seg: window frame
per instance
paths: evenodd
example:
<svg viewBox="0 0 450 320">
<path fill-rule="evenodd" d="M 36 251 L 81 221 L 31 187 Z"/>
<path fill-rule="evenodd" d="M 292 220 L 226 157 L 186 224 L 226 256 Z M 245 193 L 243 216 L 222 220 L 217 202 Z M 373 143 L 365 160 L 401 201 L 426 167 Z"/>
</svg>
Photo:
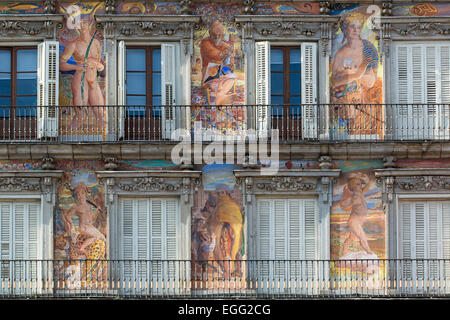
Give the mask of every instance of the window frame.
<svg viewBox="0 0 450 320">
<path fill-rule="evenodd" d="M 18 73 L 23 74 L 36 74 L 36 95 L 19 95 L 20 97 L 35 96 L 36 98 L 36 104 L 34 107 L 38 106 L 38 77 L 39 67 L 37 62 L 38 56 L 38 48 L 36 44 L 31 44 L 26 46 L 22 44 L 15 46 L 7 46 L 0 43 L 0 50 L 6 50 L 10 51 L 11 66 L 10 75 L 10 81 L 11 85 L 10 90 L 10 96 L 1 95 L 0 97 L 10 97 L 9 113 L 7 116 L 0 112 L 0 118 L 10 118 L 12 119 L 25 117 L 26 118 L 30 117 L 35 118 L 37 115 L 37 108 L 33 111 L 26 107 L 33 107 L 31 106 L 23 106 L 23 114 L 18 113 L 19 107 L 15 108 L 11 108 L 11 106 L 17 106 L 17 97 L 18 99 L 17 90 L 17 85 Z M 18 72 L 17 67 L 18 58 L 17 55 L 19 50 L 36 50 L 36 72 L 26 71 Z M 7 106 L 2 106 L 3 109 Z"/>
<path fill-rule="evenodd" d="M 159 73 L 162 77 L 162 67 L 158 72 L 153 71 L 153 51 L 159 49 L 161 53 L 160 54 L 160 62 L 162 62 L 162 54 L 161 45 L 154 44 L 144 45 L 138 45 L 130 44 L 126 45 L 125 54 L 125 59 L 127 59 L 127 51 L 130 49 L 138 49 L 145 50 L 145 72 L 146 86 L 145 97 L 146 103 L 143 115 L 139 110 L 136 115 L 131 115 L 130 108 L 126 102 L 127 107 L 127 111 L 126 118 L 146 118 L 147 111 L 151 118 L 161 118 L 161 107 L 153 108 L 157 105 L 153 105 L 153 97 L 158 96 L 162 98 L 162 87 L 159 95 L 153 94 L 153 73 Z M 125 100 L 129 96 L 144 96 L 137 94 L 130 94 L 126 93 L 127 86 L 125 86 Z M 128 71 L 126 68 L 125 73 L 141 73 L 144 71 Z M 143 106 L 136 106 L 136 108 L 140 108 Z"/>
</svg>

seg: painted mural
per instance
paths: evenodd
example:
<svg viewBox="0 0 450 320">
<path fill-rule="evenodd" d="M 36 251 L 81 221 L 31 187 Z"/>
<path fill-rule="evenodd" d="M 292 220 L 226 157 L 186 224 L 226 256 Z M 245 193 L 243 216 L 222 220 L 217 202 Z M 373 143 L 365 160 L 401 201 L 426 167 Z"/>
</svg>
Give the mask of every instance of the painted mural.
<svg viewBox="0 0 450 320">
<path fill-rule="evenodd" d="M 119 2 L 117 5 L 117 12 L 123 14 L 134 14 L 157 15 L 164 15 L 181 14 L 181 10 L 179 2 L 161 2 L 139 1 L 128 1 L 126 2 Z"/>
<path fill-rule="evenodd" d="M 57 167 L 64 170 L 62 180 L 57 192 L 57 203 L 54 221 L 54 255 L 56 262 L 55 270 L 60 288 L 78 289 L 100 287 L 106 279 L 107 265 L 102 261 L 95 260 L 106 259 L 107 239 L 107 215 L 102 188 L 98 183 L 94 170 L 102 168 L 102 161 L 82 161 L 78 162 L 58 161 Z"/>
<path fill-rule="evenodd" d="M 358 279 L 373 280 L 382 279 L 385 269 L 383 264 L 377 263 L 355 263 L 351 260 L 360 259 L 382 259 L 386 257 L 386 248 L 385 244 L 386 234 L 386 217 L 382 204 L 381 189 L 377 186 L 374 173 L 374 168 L 382 168 L 384 164 L 380 161 L 337 161 L 338 166 L 341 170 L 341 174 L 333 189 L 333 199 L 330 216 L 330 258 L 336 261 L 331 269 L 331 275 L 337 280 L 347 277 Z M 375 288 L 377 284 L 370 284 Z"/>
<path fill-rule="evenodd" d="M 393 4 L 392 13 L 395 16 L 421 16 L 425 17 L 434 16 L 450 16 L 450 3 L 438 3 L 422 2 L 424 3 L 406 4 Z"/>
<path fill-rule="evenodd" d="M 191 63 L 191 77 L 192 87 L 191 98 L 192 105 L 209 107 L 203 107 L 191 108 L 193 128 L 197 127 L 217 130 L 223 134 L 234 134 L 238 131 L 244 129 L 245 119 L 245 107 L 236 105 L 243 105 L 245 101 L 244 68 L 242 55 L 241 42 L 236 25 L 234 23 L 234 15 L 240 14 L 242 9 L 241 5 L 223 3 L 225 4 L 195 4 L 195 14 L 202 16 L 202 23 L 199 29 L 194 32 L 194 52 Z M 224 105 L 228 107 L 218 107 Z"/>
<path fill-rule="evenodd" d="M 102 32 L 96 29 L 94 15 L 104 13 L 104 2 L 80 2 L 78 3 L 61 3 L 58 8 L 65 17 L 64 28 L 59 32 L 58 37 L 60 44 L 60 59 L 59 63 L 60 77 L 60 106 L 74 106 L 72 107 L 62 108 L 60 118 L 60 135 L 105 135 L 105 108 L 88 108 L 83 106 L 100 106 L 105 105 L 105 69 L 106 65 L 101 38 Z"/>
<path fill-rule="evenodd" d="M 314 15 L 320 13 L 320 7 L 318 2 L 301 3 L 291 2 L 259 2 L 255 4 L 255 14 L 266 15 L 278 15 L 287 14 L 285 15 L 294 14 Z"/>
<path fill-rule="evenodd" d="M 0 14 L 40 14 L 44 13 L 44 9 L 43 2 L 39 1 L 40 2 L 36 1 L 35 3 L 27 2 L 29 3 L 17 2 L 0 2 Z"/>
<path fill-rule="evenodd" d="M 192 214 L 192 241 L 191 253 L 193 262 L 192 271 L 192 277 L 196 282 L 195 288 L 202 289 L 219 284 L 214 281 L 218 280 L 232 280 L 237 289 L 241 284 L 241 278 L 245 273 L 244 264 L 239 262 L 245 257 L 244 236 L 244 217 L 240 191 L 235 182 L 233 172 L 234 166 L 226 164 L 218 165 L 214 164 L 203 167 L 202 172 L 202 183 L 195 195 L 194 206 Z"/>
<path fill-rule="evenodd" d="M 339 29 L 333 37 L 330 70 L 330 90 L 331 102 L 335 105 L 331 111 L 330 135 L 335 138 L 347 138 L 352 135 L 381 135 L 382 121 L 382 107 L 372 104 L 381 104 L 383 100 L 382 68 L 379 56 L 377 34 L 374 30 L 371 18 L 379 16 L 379 7 L 373 6 L 353 6 L 349 9 L 333 10 L 331 14 L 340 16 Z"/>
</svg>

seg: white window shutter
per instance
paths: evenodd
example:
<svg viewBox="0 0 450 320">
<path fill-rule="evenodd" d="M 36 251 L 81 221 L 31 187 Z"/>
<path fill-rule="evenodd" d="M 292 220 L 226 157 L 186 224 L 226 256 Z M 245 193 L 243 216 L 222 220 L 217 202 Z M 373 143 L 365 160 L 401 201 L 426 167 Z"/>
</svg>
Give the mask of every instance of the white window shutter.
<svg viewBox="0 0 450 320">
<path fill-rule="evenodd" d="M 271 252 L 273 252 L 271 245 L 273 241 L 273 232 L 271 232 L 271 226 L 273 226 L 271 219 L 271 201 L 267 200 L 259 200 L 257 204 L 258 211 L 257 214 L 257 254 L 254 259 L 262 260 L 259 265 L 255 267 L 258 271 L 256 277 L 259 283 L 269 280 L 271 275 L 271 266 L 269 265 L 271 257 Z"/>
<path fill-rule="evenodd" d="M 445 259 L 450 259 L 450 202 L 447 201 L 443 203 L 442 208 L 442 232 L 441 230 L 442 238 L 442 258 Z M 450 263 L 445 263 L 444 266 L 443 271 L 446 275 L 450 275 Z"/>
<path fill-rule="evenodd" d="M 12 203 L 0 203 L 0 215 L 1 213 L 0 222 L 0 241 L 1 239 L 0 258 L 2 260 L 8 260 L 13 258 L 12 253 L 12 216 L 13 218 L 12 209 Z M 1 270 L 0 277 L 2 279 L 9 279 L 11 275 L 10 272 L 11 271 L 9 262 L 6 261 L 0 265 Z"/>
<path fill-rule="evenodd" d="M 58 137 L 58 109 L 57 109 L 59 97 L 59 41 L 44 41 L 38 45 L 38 110 L 37 114 L 38 130 L 38 138 L 53 137 Z"/>
<path fill-rule="evenodd" d="M 117 78 L 117 103 L 119 107 L 117 116 L 118 136 L 119 139 L 123 139 L 125 134 L 125 119 L 126 107 L 125 107 L 127 103 L 126 98 L 126 48 L 125 41 L 120 41 L 118 44 L 118 52 L 117 57 L 118 61 Z"/>
<path fill-rule="evenodd" d="M 440 113 L 438 116 L 439 122 L 438 126 L 439 130 L 438 137 L 442 139 L 450 139 L 450 73 L 450 45 L 442 44 L 439 48 L 439 60 L 440 80 L 440 87 L 437 92 L 440 93 L 440 103 L 444 104 L 440 108 Z"/>
<path fill-rule="evenodd" d="M 256 116 L 256 127 L 260 135 L 266 138 L 269 129 L 270 91 L 270 43 L 266 41 L 255 43 L 256 55 Z"/>
<path fill-rule="evenodd" d="M 301 52 L 301 58 L 302 98 L 302 132 L 303 138 L 310 139 L 317 138 L 317 119 L 318 115 L 317 96 L 317 43 L 302 43 Z"/>
<path fill-rule="evenodd" d="M 413 258 L 413 250 L 412 246 L 414 241 L 413 237 L 412 214 L 412 204 L 408 203 L 400 203 L 401 223 L 401 231 L 400 229 L 401 237 L 401 242 L 400 246 L 401 250 L 401 254 L 400 258 L 408 260 Z M 410 261 L 404 261 L 402 270 L 401 279 L 410 279 L 412 275 L 412 266 Z"/>
<path fill-rule="evenodd" d="M 179 50 L 178 44 L 174 43 L 163 43 L 161 46 L 161 68 L 162 72 L 161 79 L 162 82 L 161 87 L 161 99 L 163 107 L 161 111 L 162 119 L 162 134 L 164 139 L 171 139 L 171 133 L 177 128 L 175 127 L 176 121 L 176 107 L 169 107 L 176 104 L 177 91 L 176 93 L 177 86 L 176 81 L 177 75 L 176 71 L 179 70 L 179 65 L 177 65 L 177 54 Z"/>
<path fill-rule="evenodd" d="M 135 259 L 134 252 L 134 239 L 133 235 L 135 234 L 134 229 L 133 213 L 134 209 L 134 204 L 132 200 L 127 199 L 122 201 L 121 210 L 121 230 L 120 241 L 121 253 L 120 258 L 124 260 L 123 265 L 120 269 L 121 271 L 121 278 L 127 281 L 131 280 L 133 276 L 134 272 L 134 267 L 132 263 L 127 261 Z"/>
</svg>

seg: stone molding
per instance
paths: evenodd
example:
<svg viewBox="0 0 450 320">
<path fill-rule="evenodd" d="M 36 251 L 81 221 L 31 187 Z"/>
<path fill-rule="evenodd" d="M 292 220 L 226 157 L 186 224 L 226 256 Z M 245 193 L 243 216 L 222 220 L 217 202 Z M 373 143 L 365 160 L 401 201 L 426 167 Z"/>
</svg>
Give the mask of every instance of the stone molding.
<svg viewBox="0 0 450 320">
<path fill-rule="evenodd" d="M 99 183 L 104 186 L 104 192 L 107 200 L 110 204 L 114 202 L 114 195 L 119 194 L 147 195 L 152 194 L 183 195 L 185 203 L 187 203 L 194 191 L 200 184 L 200 179 L 201 171 L 171 171 L 150 170 L 146 171 L 97 171 L 96 173 L 99 178 Z"/>
<path fill-rule="evenodd" d="M 55 14 L 0 14 L 0 41 L 6 41 L 10 40 L 18 41 L 22 40 L 27 41 L 41 41 L 44 39 L 56 39 L 57 31 L 63 28 L 63 15 Z"/>
<path fill-rule="evenodd" d="M 47 202 L 52 202 L 53 198 L 52 196 L 56 191 L 56 186 L 62 175 L 63 171 L 59 170 L 37 170 L 33 171 L 0 171 L 0 193 L 11 194 L 22 193 L 40 194 L 44 195 Z"/>
<path fill-rule="evenodd" d="M 377 185 L 381 187 L 384 201 L 388 204 L 392 202 L 395 194 L 427 193 L 431 192 L 440 193 L 448 193 L 450 189 L 450 172 L 448 169 L 434 168 L 422 168 L 418 169 L 412 168 L 406 168 L 394 169 L 391 168 L 387 169 L 375 169 L 375 173 Z"/>
<path fill-rule="evenodd" d="M 269 195 L 298 194 L 300 193 L 310 195 L 319 194 L 323 202 L 327 202 L 329 198 L 329 188 L 340 173 L 341 169 L 280 169 L 275 175 L 262 175 L 260 170 L 234 170 L 237 185 L 241 186 L 244 193 L 244 197 L 249 204 L 253 195 Z"/>
</svg>

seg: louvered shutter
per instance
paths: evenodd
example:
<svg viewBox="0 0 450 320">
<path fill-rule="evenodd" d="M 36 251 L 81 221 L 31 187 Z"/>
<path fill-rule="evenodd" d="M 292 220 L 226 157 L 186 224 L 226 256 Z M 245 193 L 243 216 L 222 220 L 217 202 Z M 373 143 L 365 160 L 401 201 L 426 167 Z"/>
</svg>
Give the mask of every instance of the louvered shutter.
<svg viewBox="0 0 450 320">
<path fill-rule="evenodd" d="M 149 248 L 148 244 L 149 240 L 149 204 L 148 200 L 137 200 L 136 203 L 137 208 L 136 213 L 136 230 L 135 237 L 137 242 L 136 245 L 136 250 L 135 259 L 140 260 L 137 262 L 138 266 L 137 274 L 140 283 L 145 282 L 148 276 L 148 270 L 147 261 L 149 258 Z"/>
<path fill-rule="evenodd" d="M 283 281 L 285 277 L 286 269 L 285 271 L 286 266 L 284 260 L 288 259 L 287 253 L 289 236 L 287 230 L 287 224 L 286 217 L 288 212 L 287 207 L 287 201 L 284 199 L 278 200 L 274 200 L 274 219 L 273 223 L 274 227 L 273 242 L 274 240 L 273 249 L 273 259 L 275 259 L 274 266 L 274 273 L 273 275 L 276 281 Z"/>
<path fill-rule="evenodd" d="M 450 288 L 449 284 L 450 284 L 450 202 L 444 202 L 442 206 L 442 229 L 441 233 L 442 237 L 441 241 L 442 251 L 443 266 L 441 268 L 442 272 L 446 275 L 445 279 L 446 283 L 446 288 Z"/>
<path fill-rule="evenodd" d="M 10 262 L 7 260 L 13 259 L 12 252 L 12 216 L 13 218 L 12 209 L 12 204 L 8 203 L 0 202 L 0 210 L 1 218 L 0 216 L 1 246 L 1 260 L 4 260 L 1 265 L 1 281 L 7 281 L 11 276 L 11 269 Z"/>
<path fill-rule="evenodd" d="M 120 240 L 121 254 L 120 258 L 124 261 L 120 263 L 121 277 L 125 285 L 125 288 L 128 289 L 132 286 L 131 281 L 133 280 L 134 270 L 134 266 L 133 262 L 134 256 L 133 252 L 134 246 L 134 228 L 133 217 L 134 205 L 133 201 L 128 199 L 122 201 L 121 216 L 122 216 L 121 223 L 121 233 Z"/>
<path fill-rule="evenodd" d="M 297 279 L 301 278 L 301 272 L 303 268 L 303 264 L 301 260 L 304 254 L 304 249 L 302 244 L 304 237 L 303 222 L 302 224 L 303 209 L 299 200 L 290 199 L 288 202 L 289 209 L 288 207 L 289 221 L 288 227 L 289 243 L 289 252 L 287 258 L 291 260 L 288 267 L 289 273 L 291 277 Z"/>
<path fill-rule="evenodd" d="M 407 260 L 413 258 L 412 252 L 413 238 L 412 240 L 413 231 L 411 221 L 412 216 L 411 209 L 412 205 L 409 203 L 401 203 L 400 207 L 402 228 L 401 229 L 401 257 L 403 259 L 407 259 L 403 263 L 402 274 L 400 278 L 404 281 L 411 279 L 412 275 L 411 261 Z"/>
<path fill-rule="evenodd" d="M 59 97 L 59 41 L 44 41 L 38 45 L 38 110 L 37 114 L 38 132 L 38 138 L 53 137 L 58 137 L 58 109 L 57 109 Z"/>
<path fill-rule="evenodd" d="M 178 289 L 177 285 L 179 278 L 180 270 L 179 261 L 175 261 L 179 259 L 178 250 L 178 240 L 177 236 L 178 214 L 177 216 L 178 208 L 177 209 L 178 202 L 172 199 L 165 201 L 165 218 L 164 216 L 165 224 L 164 228 L 165 232 L 165 258 L 164 271 L 166 276 L 169 283 L 168 289 L 173 293 Z"/>
<path fill-rule="evenodd" d="M 302 43 L 301 50 L 302 56 L 301 54 L 302 90 L 302 132 L 303 138 L 317 138 L 317 119 L 318 115 L 317 96 L 317 43 Z"/>
<path fill-rule="evenodd" d="M 438 128 L 439 129 L 438 136 L 441 139 L 450 139 L 450 73 L 450 45 L 444 44 L 439 47 L 439 66 L 438 70 L 440 71 L 440 86 L 437 93 L 440 93 L 440 101 L 443 105 L 441 107 L 439 111 L 438 118 L 439 121 Z"/>
<path fill-rule="evenodd" d="M 31 281 L 35 282 L 42 278 L 40 277 L 41 271 L 41 267 L 40 262 L 35 260 L 40 259 L 40 228 L 40 224 L 39 205 L 35 203 L 30 203 L 26 206 L 28 207 L 27 228 L 27 236 L 26 243 L 28 247 L 28 256 L 27 258 L 35 261 L 30 261 L 27 266 L 27 277 L 28 281 L 33 280 Z"/>
<path fill-rule="evenodd" d="M 257 256 L 253 258 L 261 260 L 256 267 L 258 271 L 257 278 L 259 283 L 258 287 L 262 287 L 269 280 L 271 276 L 270 269 L 270 265 L 271 253 L 273 250 L 271 246 L 273 234 L 271 231 L 271 227 L 273 224 L 271 221 L 271 201 L 267 200 L 259 200 L 257 204 L 258 211 L 257 214 Z"/>
<path fill-rule="evenodd" d="M 180 68 L 177 64 L 177 55 L 179 47 L 176 43 L 163 43 L 161 46 L 161 68 L 162 72 L 161 79 L 162 83 L 161 87 L 162 105 L 162 130 L 163 138 L 167 139 L 171 139 L 171 134 L 176 128 L 176 107 L 168 107 L 176 105 L 177 87 L 176 82 L 177 72 Z"/>
<path fill-rule="evenodd" d="M 120 41 L 118 45 L 118 53 L 117 57 L 118 61 L 117 78 L 117 103 L 119 107 L 117 111 L 117 129 L 118 139 L 123 139 L 125 134 L 125 121 L 126 107 L 125 107 L 127 103 L 126 98 L 126 46 L 124 41 Z"/>
<path fill-rule="evenodd" d="M 269 121 L 270 113 L 269 115 L 270 95 L 270 44 L 267 42 L 255 42 L 256 56 L 256 123 L 256 127 L 259 133 L 263 137 L 267 137 L 269 125 Z"/>
</svg>

